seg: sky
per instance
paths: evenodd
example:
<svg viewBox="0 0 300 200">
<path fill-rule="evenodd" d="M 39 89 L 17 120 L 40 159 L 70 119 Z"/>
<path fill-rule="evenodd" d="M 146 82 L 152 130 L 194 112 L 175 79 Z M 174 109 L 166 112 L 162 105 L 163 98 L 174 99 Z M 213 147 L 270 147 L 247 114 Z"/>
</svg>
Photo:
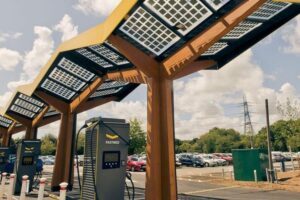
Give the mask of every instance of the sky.
<svg viewBox="0 0 300 200">
<path fill-rule="evenodd" d="M 265 113 L 264 100 L 269 98 L 271 123 L 283 118 L 276 109 L 278 102 L 283 103 L 289 98 L 296 102 L 300 102 L 299 96 L 300 86 L 300 70 L 299 66 L 300 60 L 300 15 L 266 38 L 251 48 L 219 70 L 215 71 L 201 71 L 174 82 L 175 132 L 176 137 L 182 139 L 190 139 L 198 137 L 214 127 L 231 128 L 243 132 L 243 94 L 247 98 L 255 132 L 265 125 Z M 23 84 L 30 83 L 36 76 L 41 68 L 47 61 L 59 44 L 102 22 L 117 5 L 120 0 L 28 0 L 24 1 L 12 0 L 0 0 L 1 4 L 0 11 L 0 76 L 2 84 L 0 84 L 0 105 L 5 106 L 15 88 Z M 82 125 L 85 119 L 95 116 L 124 118 L 127 119 L 138 118 L 146 129 L 146 85 L 141 85 L 121 102 L 112 102 L 83 113 L 78 116 L 78 126 Z M 39 138 L 47 133 L 58 134 L 59 121 L 39 129 Z M 20 137 L 25 133 L 20 133 L 13 137 Z"/>
</svg>

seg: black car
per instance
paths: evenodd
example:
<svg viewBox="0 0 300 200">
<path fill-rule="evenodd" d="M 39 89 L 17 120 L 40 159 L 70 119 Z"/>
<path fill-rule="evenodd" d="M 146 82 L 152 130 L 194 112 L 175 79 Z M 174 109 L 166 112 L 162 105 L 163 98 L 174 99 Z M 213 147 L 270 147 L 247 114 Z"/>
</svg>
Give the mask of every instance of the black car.
<svg viewBox="0 0 300 200">
<path fill-rule="evenodd" d="M 179 160 L 182 165 L 191 166 L 193 165 L 193 159 L 191 155 L 182 154 L 184 155 L 179 155 Z"/>
<path fill-rule="evenodd" d="M 194 156 L 192 160 L 193 162 L 193 166 L 196 167 L 204 167 L 204 165 L 205 165 L 203 160 L 202 159 L 202 158 Z"/>
</svg>

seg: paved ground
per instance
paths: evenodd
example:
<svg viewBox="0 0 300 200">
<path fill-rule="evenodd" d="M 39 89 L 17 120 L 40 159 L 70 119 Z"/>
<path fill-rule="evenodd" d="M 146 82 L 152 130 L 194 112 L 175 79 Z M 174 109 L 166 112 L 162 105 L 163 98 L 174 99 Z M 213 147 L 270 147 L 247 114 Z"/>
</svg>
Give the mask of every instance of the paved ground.
<svg viewBox="0 0 300 200">
<path fill-rule="evenodd" d="M 195 199 L 199 200 L 204 199 L 218 199 L 247 200 L 251 199 L 260 200 L 280 200 L 285 199 L 289 200 L 300 199 L 300 193 L 283 191 L 281 190 L 265 190 L 254 188 L 244 188 L 237 186 L 224 186 L 213 183 L 211 180 L 214 179 L 222 178 L 222 168 L 225 172 L 226 178 L 230 178 L 230 172 L 232 169 L 231 165 L 225 167 L 203 168 L 197 168 L 185 167 L 177 169 L 177 176 L 178 192 L 179 194 L 178 199 L 183 200 L 191 200 Z M 133 172 L 132 174 L 135 186 L 137 187 L 136 192 L 136 200 L 144 199 L 144 194 L 145 172 Z M 45 166 L 44 175 L 49 181 L 51 178 L 53 166 Z M 70 199 L 78 199 L 78 190 L 76 190 L 77 187 L 75 183 L 75 191 L 69 193 L 69 195 L 74 197 Z M 30 199 L 34 199 L 37 197 L 33 195 Z M 50 199 L 49 197 L 44 199 Z"/>
</svg>

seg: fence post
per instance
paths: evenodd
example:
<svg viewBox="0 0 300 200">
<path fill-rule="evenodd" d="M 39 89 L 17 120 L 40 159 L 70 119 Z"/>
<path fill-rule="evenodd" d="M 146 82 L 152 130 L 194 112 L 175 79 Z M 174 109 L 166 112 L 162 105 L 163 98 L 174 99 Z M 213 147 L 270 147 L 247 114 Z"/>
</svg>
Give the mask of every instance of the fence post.
<svg viewBox="0 0 300 200">
<path fill-rule="evenodd" d="M 225 172 L 223 167 L 222 169 L 222 176 L 224 180 L 225 178 Z"/>
<path fill-rule="evenodd" d="M 25 175 L 23 176 L 22 177 L 22 184 L 21 189 L 20 200 L 25 200 L 26 199 L 26 195 L 27 183 L 28 177 L 29 176 Z"/>
<path fill-rule="evenodd" d="M 254 179 L 256 183 L 258 182 L 257 177 L 257 172 L 258 171 L 254 170 Z"/>
<path fill-rule="evenodd" d="M 68 184 L 69 183 L 64 182 L 60 184 L 60 195 L 59 200 L 65 200 L 66 198 L 66 192 Z"/>
<path fill-rule="evenodd" d="M 2 173 L 2 177 L 0 178 L 2 178 L 1 182 L 0 195 L 0 199 L 3 199 L 3 194 L 5 190 L 5 185 L 6 177 L 7 173 L 3 172 L 5 173 Z"/>
<path fill-rule="evenodd" d="M 41 178 L 39 184 L 41 185 L 39 185 L 38 200 L 42 200 L 44 197 L 44 192 L 45 186 L 47 179 L 45 178 Z"/>
<path fill-rule="evenodd" d="M 9 189 L 7 194 L 7 198 L 8 200 L 12 200 L 13 191 L 14 187 L 13 188 L 14 184 L 15 174 L 10 174 L 10 178 Z"/>
</svg>

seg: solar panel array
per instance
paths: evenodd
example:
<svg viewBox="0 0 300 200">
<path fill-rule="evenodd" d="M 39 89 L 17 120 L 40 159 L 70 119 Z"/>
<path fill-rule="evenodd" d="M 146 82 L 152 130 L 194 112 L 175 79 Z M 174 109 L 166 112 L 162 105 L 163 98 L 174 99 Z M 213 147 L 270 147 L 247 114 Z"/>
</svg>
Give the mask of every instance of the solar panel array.
<svg viewBox="0 0 300 200">
<path fill-rule="evenodd" d="M 59 115 L 60 114 L 57 110 L 52 107 L 50 107 L 44 116 L 44 117 L 48 117 L 56 115 Z"/>
<path fill-rule="evenodd" d="M 268 23 L 268 21 L 286 9 L 292 4 L 290 3 L 278 2 L 274 2 L 271 0 L 269 0 L 266 2 L 246 19 L 240 23 L 232 30 L 221 39 L 221 40 L 217 42 L 212 46 L 207 51 L 202 54 L 202 56 L 211 56 L 216 55 L 230 46 L 230 43 L 235 42 L 242 38 L 261 26 L 265 23 Z M 225 1 L 224 1 L 223 3 L 229 3 Z M 205 0 L 208 1 L 210 0 Z"/>
<path fill-rule="evenodd" d="M 41 112 L 45 105 L 43 102 L 32 97 L 19 93 L 17 97 L 14 100 L 12 104 L 9 109 L 9 110 L 14 112 L 18 114 L 26 117 L 31 119 L 35 117 L 36 115 L 37 114 Z"/>
<path fill-rule="evenodd" d="M 145 0 L 136 7 L 135 10 L 131 11 L 128 18 L 118 27 L 118 34 L 128 40 L 134 45 L 152 55 L 157 57 L 162 56 L 159 59 L 169 55 L 171 51 L 181 46 L 188 39 L 189 35 L 193 36 L 206 29 L 202 27 L 209 27 L 208 22 L 212 22 L 225 13 L 235 8 L 241 2 L 232 0 Z M 244 21 L 239 24 L 227 34 L 214 46 L 202 55 L 208 56 L 215 55 L 230 46 L 230 42 L 226 41 L 235 41 L 240 39 L 250 33 L 287 8 L 291 5 L 290 3 L 274 2 L 269 0 Z M 174 48 L 170 50 L 173 46 Z"/>
<path fill-rule="evenodd" d="M 129 83 L 120 81 L 111 81 L 109 80 L 105 82 L 100 86 L 98 88 L 90 97 L 90 99 L 102 97 L 113 95 L 115 95 L 123 89 L 128 85 L 129 85 Z"/>
<path fill-rule="evenodd" d="M 9 128 L 10 126 L 13 122 L 13 121 L 1 115 L 0 116 L 0 126 L 4 127 L 5 128 Z"/>
<path fill-rule="evenodd" d="M 83 89 L 87 86 L 88 82 L 92 80 L 96 75 L 92 72 L 86 69 L 86 66 L 81 66 L 68 59 L 64 57 L 60 60 L 57 66 L 55 66 L 41 85 L 41 88 L 54 94 L 66 100 L 70 100 Z"/>
</svg>

